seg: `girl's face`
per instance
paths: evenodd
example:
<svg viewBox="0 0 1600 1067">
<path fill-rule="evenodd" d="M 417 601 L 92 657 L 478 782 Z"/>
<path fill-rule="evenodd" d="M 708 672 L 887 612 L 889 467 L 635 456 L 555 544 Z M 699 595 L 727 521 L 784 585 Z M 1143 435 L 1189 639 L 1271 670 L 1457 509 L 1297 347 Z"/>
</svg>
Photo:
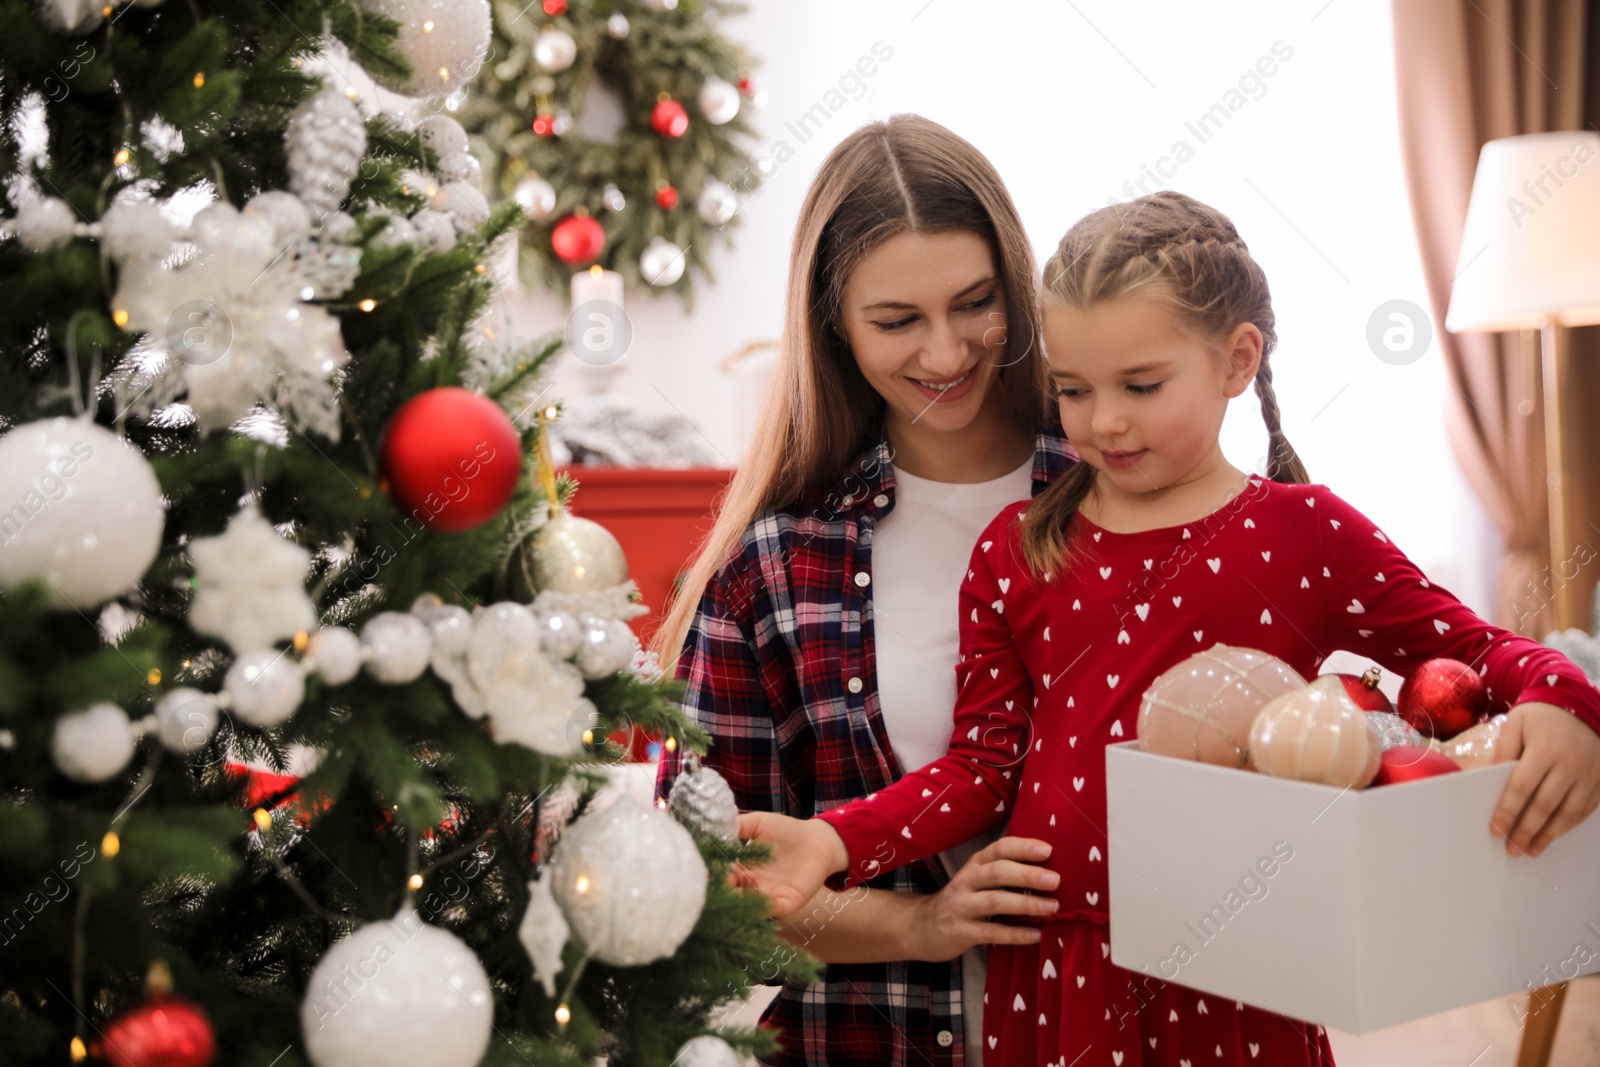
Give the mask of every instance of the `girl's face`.
<svg viewBox="0 0 1600 1067">
<path fill-rule="evenodd" d="M 1166 489 L 1206 476 L 1222 461 L 1218 440 L 1228 401 L 1248 387 L 1260 359 L 1261 334 L 1253 324 L 1240 324 L 1224 342 L 1222 359 L 1200 338 L 1181 327 L 1167 303 L 1148 295 L 1129 295 L 1081 308 L 1046 299 L 1043 326 L 1052 385 L 1057 397 L 1064 432 L 1081 457 L 1095 467 L 1112 489 L 1131 495 Z"/>
<path fill-rule="evenodd" d="M 863 375 L 888 404 L 890 419 L 943 431 L 964 429 L 981 410 L 1006 359 L 1005 293 L 989 243 L 971 230 L 929 234 L 903 233 L 887 238 L 863 256 L 850 275 L 843 292 L 842 327 Z"/>
</svg>

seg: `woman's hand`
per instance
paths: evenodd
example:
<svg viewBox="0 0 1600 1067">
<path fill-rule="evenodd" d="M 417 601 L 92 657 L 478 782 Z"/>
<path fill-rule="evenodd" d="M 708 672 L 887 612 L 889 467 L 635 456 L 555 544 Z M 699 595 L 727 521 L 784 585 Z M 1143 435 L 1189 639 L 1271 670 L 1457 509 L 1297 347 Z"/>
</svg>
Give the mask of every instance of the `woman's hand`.
<svg viewBox="0 0 1600 1067">
<path fill-rule="evenodd" d="M 1551 841 L 1578 825 L 1600 804 L 1600 735 L 1568 710 L 1548 703 L 1530 702 L 1511 708 L 1496 745 L 1495 763 L 1518 760 L 1490 822 L 1493 833 L 1507 839 L 1507 852 L 1538 856 Z"/>
<path fill-rule="evenodd" d="M 795 912 L 821 890 L 830 875 L 847 867 L 849 860 L 843 841 L 829 823 L 819 819 L 802 820 L 769 812 L 750 812 L 738 816 L 739 837 L 759 841 L 771 847 L 773 857 L 770 862 L 754 867 L 737 867 L 733 874 L 734 884 L 741 888 L 752 889 L 769 897 L 774 917 L 782 919 Z"/>
<path fill-rule="evenodd" d="M 1002 837 L 973 856 L 939 892 L 919 898 L 917 915 L 908 948 L 912 959 L 940 962 L 955 958 L 979 944 L 1016 945 L 1037 943 L 1042 935 L 1038 927 L 1006 925 L 989 920 L 996 915 L 1048 916 L 1058 909 L 1057 900 L 1013 891 L 1021 888 L 1053 891 L 1059 884 L 1059 875 L 1032 864 L 1049 856 L 1050 846 L 1036 839 Z"/>
</svg>

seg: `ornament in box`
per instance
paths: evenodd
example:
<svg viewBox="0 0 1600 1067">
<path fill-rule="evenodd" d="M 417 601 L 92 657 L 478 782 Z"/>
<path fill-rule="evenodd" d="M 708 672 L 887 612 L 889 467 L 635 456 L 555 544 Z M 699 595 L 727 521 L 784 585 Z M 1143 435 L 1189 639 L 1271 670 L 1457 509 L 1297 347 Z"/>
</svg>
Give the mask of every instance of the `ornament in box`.
<svg viewBox="0 0 1600 1067">
<path fill-rule="evenodd" d="M 1420 780 L 1442 774 L 1456 772 L 1462 768 L 1447 756 L 1425 745 L 1417 746 L 1395 746 L 1384 751 L 1381 756 L 1379 769 L 1371 784 L 1375 786 L 1390 785 Z"/>
<path fill-rule="evenodd" d="M 1398 714 L 1424 735 L 1446 740 L 1472 726 L 1488 709 L 1486 686 L 1479 672 L 1467 664 L 1450 658 L 1435 658 L 1422 663 L 1406 679 L 1399 693 Z"/>
<path fill-rule="evenodd" d="M 1257 769 L 1265 773 L 1340 787 L 1361 788 L 1370 783 L 1379 770 L 1382 749 L 1377 724 L 1351 700 L 1338 676 L 1323 675 L 1307 686 L 1276 698 L 1261 709 L 1249 734 L 1250 753 Z"/>
<path fill-rule="evenodd" d="M 1375 665 L 1359 676 L 1344 674 L 1337 675 L 1353 702 L 1364 710 L 1375 713 L 1393 713 L 1395 709 L 1393 704 L 1378 686 L 1382 675 L 1382 670 Z"/>
<path fill-rule="evenodd" d="M 1146 689 L 1140 708 L 1137 733 L 1144 750 L 1157 754 L 1239 768 L 1250 766 L 1250 732 L 1258 712 L 1272 700 L 1303 687 L 1306 681 L 1285 662 L 1257 650 L 1219 644 L 1192 656 L 1162 674 Z"/>
</svg>

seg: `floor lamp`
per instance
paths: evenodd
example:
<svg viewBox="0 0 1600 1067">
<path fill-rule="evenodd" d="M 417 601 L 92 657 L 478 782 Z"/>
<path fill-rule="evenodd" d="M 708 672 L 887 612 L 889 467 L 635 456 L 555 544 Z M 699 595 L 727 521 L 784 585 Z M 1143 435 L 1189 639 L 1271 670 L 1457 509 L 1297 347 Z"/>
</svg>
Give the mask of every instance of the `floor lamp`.
<svg viewBox="0 0 1600 1067">
<path fill-rule="evenodd" d="M 1600 133 L 1586 131 L 1526 135 L 1490 141 L 1483 146 L 1473 184 L 1446 321 L 1449 332 L 1540 330 L 1541 343 L 1550 555 L 1557 629 L 1584 624 L 1575 588 L 1558 573 L 1573 551 L 1567 521 L 1567 467 L 1560 405 L 1568 384 L 1565 328 L 1600 322 Z M 1563 983 L 1530 993 L 1518 1067 L 1540 1067 L 1548 1061 L 1566 989 Z"/>
</svg>

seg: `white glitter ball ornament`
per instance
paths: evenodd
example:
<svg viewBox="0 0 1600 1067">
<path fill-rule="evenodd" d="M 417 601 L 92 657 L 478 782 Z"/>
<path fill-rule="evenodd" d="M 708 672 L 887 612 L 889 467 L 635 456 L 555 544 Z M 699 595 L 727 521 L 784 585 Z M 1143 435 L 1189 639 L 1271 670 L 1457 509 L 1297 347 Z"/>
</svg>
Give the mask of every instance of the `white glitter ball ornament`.
<svg viewBox="0 0 1600 1067">
<path fill-rule="evenodd" d="M 300 665 L 283 653 L 267 649 L 245 652 L 237 658 L 225 676 L 223 688 L 228 697 L 232 714 L 246 723 L 263 728 L 278 726 L 292 716 L 304 698 L 304 676 Z"/>
<path fill-rule="evenodd" d="M 172 752 L 182 755 L 192 754 L 205 746 L 215 732 L 220 718 L 220 710 L 213 696 L 192 688 L 180 687 L 163 694 L 154 707 L 157 736 L 163 747 Z"/>
<path fill-rule="evenodd" d="M 363 662 L 363 648 L 360 638 L 348 628 L 337 626 L 321 628 L 310 635 L 303 664 L 305 671 L 317 673 L 328 685 L 337 686 L 347 683 L 359 673 Z"/>
<path fill-rule="evenodd" d="M 0 438 L 0 502 L 4 502 L 4 537 L 0 539 L 0 588 L 10 589 L 29 579 L 44 579 L 52 607 L 90 609 L 130 589 L 157 557 L 164 523 L 164 505 L 156 475 L 144 456 L 113 433 L 84 419 L 53 418 L 22 424 Z"/>
<path fill-rule="evenodd" d="M 428 668 L 432 650 L 432 642 L 427 628 L 422 621 L 410 614 L 398 612 L 383 612 L 376 615 L 362 627 L 361 636 L 368 673 L 381 682 L 388 684 L 402 684 L 415 680 Z"/>
<path fill-rule="evenodd" d="M 358 0 L 362 9 L 391 18 L 401 26 L 395 44 L 413 68 L 409 78 L 385 73 L 372 74 L 379 84 L 401 94 L 416 96 L 453 93 L 465 87 L 475 77 L 488 50 L 492 19 L 488 0 Z"/>
<path fill-rule="evenodd" d="M 81 783 L 99 783 L 113 778 L 126 767 L 133 754 L 136 740 L 133 728 L 124 710 L 114 703 L 102 702 L 85 709 L 64 714 L 56 720 L 51 747 L 52 761 L 62 774 Z"/>
<path fill-rule="evenodd" d="M 585 814 L 566 829 L 552 857 L 550 874 L 553 890 L 576 934 L 595 958 L 615 966 L 637 966 L 670 956 L 692 932 L 704 905 L 708 872 L 690 833 L 665 812 L 620 794 L 608 807 Z"/>
<path fill-rule="evenodd" d="M 188 618 L 194 631 L 223 639 L 236 652 L 265 648 L 316 626 L 316 611 L 303 586 L 311 553 L 281 536 L 253 506 L 235 515 L 222 535 L 194 540 L 189 547 L 198 587 Z"/>
<path fill-rule="evenodd" d="M 307 1054 L 315 1067 L 475 1067 L 485 1053 L 492 1034 L 494 1005 L 486 971 L 471 949 L 453 933 L 424 923 L 409 905 L 390 920 L 364 925 L 331 947 L 311 975 L 301 1007 L 301 1027 Z"/>
</svg>

